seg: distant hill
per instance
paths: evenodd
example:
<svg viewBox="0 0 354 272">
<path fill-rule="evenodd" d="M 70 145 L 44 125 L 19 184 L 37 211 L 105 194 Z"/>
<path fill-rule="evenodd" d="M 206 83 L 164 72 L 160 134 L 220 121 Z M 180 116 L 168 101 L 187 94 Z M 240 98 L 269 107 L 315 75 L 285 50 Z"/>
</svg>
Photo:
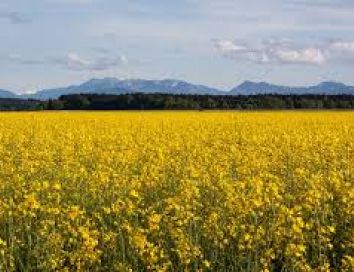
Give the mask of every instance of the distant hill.
<svg viewBox="0 0 354 272">
<path fill-rule="evenodd" d="M 234 95 L 245 95 L 268 94 L 276 94 L 289 95 L 289 94 L 296 95 L 311 94 L 324 95 L 332 95 L 345 94 L 354 95 L 354 86 L 348 86 L 342 83 L 334 82 L 323 82 L 319 84 L 314 86 L 304 87 L 294 87 L 282 86 L 270 84 L 266 82 L 257 82 L 245 81 L 245 82 L 231 90 L 229 94 Z"/>
<path fill-rule="evenodd" d="M 122 94 L 139 92 L 144 93 L 156 93 L 179 94 L 223 94 L 220 90 L 201 85 L 192 84 L 184 81 L 167 79 L 163 80 L 155 80 L 133 79 L 121 80 L 114 78 L 104 78 L 102 79 L 92 79 L 82 84 L 64 88 L 48 89 L 40 91 L 30 96 L 31 98 L 44 100 L 49 99 L 56 99 L 62 95 L 73 94 L 86 93 L 109 94 Z"/>
<path fill-rule="evenodd" d="M 162 80 L 150 80 L 134 79 L 129 80 L 125 80 L 121 81 L 122 86 L 127 89 L 130 89 L 145 93 L 157 93 L 180 94 L 221 94 L 223 91 L 213 88 L 202 85 L 198 85 L 179 80 L 168 79 Z"/>
<path fill-rule="evenodd" d="M 27 94 L 19 95 L 9 91 L 4 90 L 0 90 L 0 98 L 10 98 L 33 99 L 41 100 L 56 99 L 63 95 L 78 94 L 109 94 L 116 95 L 134 93 L 157 93 L 172 94 L 195 95 L 252 95 L 267 94 L 290 95 L 304 95 L 308 94 L 319 95 L 354 95 L 354 86 L 349 86 L 342 83 L 329 81 L 321 83 L 317 85 L 305 87 L 293 87 L 276 85 L 265 82 L 258 82 L 246 81 L 229 91 L 224 91 L 203 85 L 194 84 L 184 81 L 171 79 L 157 80 L 135 79 L 128 79 L 122 80 L 115 78 L 104 78 L 102 79 L 93 79 L 78 85 L 74 85 L 66 87 L 41 90 L 33 94 Z"/>
<path fill-rule="evenodd" d="M 15 93 L 5 90 L 0 89 L 0 98 L 14 98 L 18 97 Z"/>
<path fill-rule="evenodd" d="M 111 79 L 92 79 L 82 84 L 59 88 L 41 90 L 31 95 L 27 96 L 29 98 L 44 100 L 52 99 L 56 99 L 63 95 L 73 94 L 77 94 L 81 93 L 83 94 L 87 93 L 108 94 L 121 94 L 130 92 L 130 90 L 124 89 L 119 86 Z"/>
</svg>

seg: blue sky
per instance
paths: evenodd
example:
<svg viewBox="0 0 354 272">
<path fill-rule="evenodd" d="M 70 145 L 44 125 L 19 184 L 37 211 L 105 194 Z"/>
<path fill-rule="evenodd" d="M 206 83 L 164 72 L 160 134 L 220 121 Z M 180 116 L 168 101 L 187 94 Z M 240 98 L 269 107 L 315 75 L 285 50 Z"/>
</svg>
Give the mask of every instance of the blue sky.
<svg viewBox="0 0 354 272">
<path fill-rule="evenodd" d="M 307 85 L 326 80 L 335 80 L 354 85 L 354 0 L 180 0 L 176 1 L 168 0 L 0 0 L 0 88 L 22 92 L 79 83 L 88 79 L 105 77 L 157 79 L 168 78 L 182 79 L 196 83 L 205 84 L 223 89 L 229 89 L 245 80 L 262 81 L 290 85 Z"/>
</svg>

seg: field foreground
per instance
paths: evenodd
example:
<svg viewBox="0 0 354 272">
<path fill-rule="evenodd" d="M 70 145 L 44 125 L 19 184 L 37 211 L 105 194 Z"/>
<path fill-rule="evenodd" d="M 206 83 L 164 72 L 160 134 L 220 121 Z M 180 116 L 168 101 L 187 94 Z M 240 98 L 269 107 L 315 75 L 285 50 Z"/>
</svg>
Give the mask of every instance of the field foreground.
<svg viewBox="0 0 354 272">
<path fill-rule="evenodd" d="M 354 271 L 354 112 L 82 112 L 43 112 L 39 113 L 0 113 L 0 271 L 331 271 Z"/>
</svg>

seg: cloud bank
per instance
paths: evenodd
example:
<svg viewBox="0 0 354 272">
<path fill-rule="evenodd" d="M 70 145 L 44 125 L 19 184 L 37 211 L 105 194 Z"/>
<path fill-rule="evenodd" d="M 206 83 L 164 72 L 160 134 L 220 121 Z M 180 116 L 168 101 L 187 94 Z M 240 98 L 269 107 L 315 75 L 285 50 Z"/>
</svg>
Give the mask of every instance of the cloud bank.
<svg viewBox="0 0 354 272">
<path fill-rule="evenodd" d="M 127 57 L 123 55 L 116 57 L 108 56 L 104 56 L 91 60 L 85 59 L 81 57 L 76 53 L 70 53 L 63 59 L 58 59 L 57 62 L 58 63 L 69 69 L 83 71 L 81 70 L 94 71 L 104 71 L 119 66 L 128 62 Z"/>
<path fill-rule="evenodd" d="M 333 62 L 347 62 L 354 59 L 354 41 L 335 40 L 323 42 L 318 45 L 314 45 L 302 43 L 297 43 L 293 41 L 285 39 L 278 40 L 266 40 L 258 44 L 246 42 L 241 42 L 233 40 L 213 40 L 214 46 L 218 53 L 227 58 L 235 60 L 247 60 L 247 61 L 259 64 L 297 65 L 324 65 Z"/>
<path fill-rule="evenodd" d="M 59 66 L 65 69 L 75 71 L 105 71 L 128 63 L 128 59 L 125 55 L 113 56 L 106 54 L 104 54 L 96 58 L 90 59 L 84 58 L 75 52 L 71 52 L 64 56 L 52 58 L 34 59 L 26 58 L 19 54 L 13 54 L 9 55 L 6 59 L 11 62 L 20 64 L 25 65 L 45 65 L 43 66 L 52 65 Z"/>
</svg>

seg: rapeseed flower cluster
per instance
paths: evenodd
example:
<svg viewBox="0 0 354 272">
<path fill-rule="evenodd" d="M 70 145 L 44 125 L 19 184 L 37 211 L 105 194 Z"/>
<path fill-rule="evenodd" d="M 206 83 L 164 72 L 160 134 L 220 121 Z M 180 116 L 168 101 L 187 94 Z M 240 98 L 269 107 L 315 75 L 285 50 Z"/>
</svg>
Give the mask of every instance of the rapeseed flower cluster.
<svg viewBox="0 0 354 272">
<path fill-rule="evenodd" d="M 354 112 L 184 112 L 72 112 L 0 113 L 0 271 L 354 271 Z"/>
</svg>

